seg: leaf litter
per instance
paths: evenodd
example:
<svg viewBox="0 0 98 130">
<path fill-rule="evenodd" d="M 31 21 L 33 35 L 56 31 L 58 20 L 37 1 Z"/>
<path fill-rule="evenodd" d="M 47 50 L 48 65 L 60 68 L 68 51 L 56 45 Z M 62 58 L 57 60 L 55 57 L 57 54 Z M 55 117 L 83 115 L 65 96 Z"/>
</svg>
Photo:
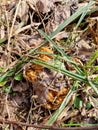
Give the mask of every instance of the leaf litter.
<svg viewBox="0 0 98 130">
<path fill-rule="evenodd" d="M 97 6 L 98 4 L 97 0 L 90 8 L 89 11 L 90 11 L 82 21 L 79 27 L 75 31 L 75 28 L 77 25 L 79 17 L 77 17 L 69 24 L 60 31 L 52 38 L 56 45 L 52 44 L 52 42 L 44 42 L 44 38 L 43 38 L 38 31 L 40 29 L 50 36 L 52 32 L 59 28 L 59 25 L 61 25 L 71 16 L 75 14 L 79 8 L 88 5 L 89 1 L 67 0 L 69 1 L 53 0 L 21 0 L 17 1 L 13 0 L 7 1 L 1 1 L 0 6 L 0 87 L 0 117 L 2 120 L 1 124 L 0 129 L 12 129 L 19 130 L 25 129 L 30 130 L 30 127 L 23 126 L 19 126 L 12 123 L 7 124 L 3 123 L 3 119 L 18 121 L 24 122 L 29 124 L 46 125 L 50 123 L 53 127 L 59 128 L 63 128 L 74 126 L 78 126 L 80 127 L 94 125 L 98 124 L 98 82 L 98 37 L 97 33 L 98 29 L 98 15 L 96 15 L 98 12 Z M 67 101 L 68 96 L 76 79 L 71 76 L 66 75 L 65 70 L 67 70 L 70 75 L 80 75 L 86 80 L 84 82 L 80 80 L 74 90 L 69 99 Z M 60 108 L 60 112 L 56 118 L 51 121 L 55 114 Z M 62 104 L 66 98 L 67 104 L 62 108 Z M 60 55 L 60 52 L 65 55 Z M 31 129 L 37 129 L 36 127 Z"/>
</svg>

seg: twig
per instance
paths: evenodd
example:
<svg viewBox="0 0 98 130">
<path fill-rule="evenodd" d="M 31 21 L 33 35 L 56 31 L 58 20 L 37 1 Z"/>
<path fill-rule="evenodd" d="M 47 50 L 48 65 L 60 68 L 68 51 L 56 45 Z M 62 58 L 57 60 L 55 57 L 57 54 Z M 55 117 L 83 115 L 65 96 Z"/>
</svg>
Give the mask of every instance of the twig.
<svg viewBox="0 0 98 130">
<path fill-rule="evenodd" d="M 25 26 L 20 29 L 17 29 L 16 31 L 12 36 L 16 35 L 26 30 L 32 28 L 30 27 L 39 26 L 41 24 L 39 23 L 32 23 L 32 24 Z"/>
<path fill-rule="evenodd" d="M 0 119 L 0 122 L 3 123 L 16 125 L 21 126 L 19 125 L 30 127 L 38 128 L 43 129 L 56 130 L 98 130 L 98 126 L 84 127 L 73 127 L 71 128 L 67 127 L 69 128 L 65 127 L 61 128 L 51 126 L 41 125 L 35 125 L 21 122 L 14 121 L 2 119 Z"/>
</svg>

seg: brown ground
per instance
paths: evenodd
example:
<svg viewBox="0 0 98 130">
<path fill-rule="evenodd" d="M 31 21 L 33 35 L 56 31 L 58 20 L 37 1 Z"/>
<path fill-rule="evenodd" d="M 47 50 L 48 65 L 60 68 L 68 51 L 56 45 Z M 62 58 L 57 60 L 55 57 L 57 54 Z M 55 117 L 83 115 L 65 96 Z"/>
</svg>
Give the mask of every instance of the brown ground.
<svg viewBox="0 0 98 130">
<path fill-rule="evenodd" d="M 1 85 L 0 92 L 0 130 L 38 130 L 36 127 L 39 127 L 39 129 L 45 124 L 59 107 L 66 96 L 71 89 L 73 85 L 75 80 L 61 73 L 39 65 L 31 62 L 36 59 L 47 63 L 50 65 L 55 65 L 60 68 L 72 72 L 76 74 L 77 73 L 72 64 L 59 58 L 59 54 L 52 44 L 48 43 L 43 44 L 44 38 L 39 34 L 38 29 L 42 30 L 48 35 L 49 35 L 58 28 L 60 24 L 61 24 L 77 11 L 77 9 L 88 4 L 89 0 L 85 0 L 85 2 L 81 0 L 80 1 L 76 0 L 62 3 L 62 0 L 8 0 L 1 1 L 0 6 L 0 87 Z M 96 8 L 98 5 L 98 1 L 96 0 L 94 4 L 90 7 L 90 11 L 96 9 L 85 17 L 78 28 L 75 31 L 74 28 L 77 24 L 79 18 L 70 23 L 67 27 L 60 31 L 53 39 L 58 47 L 63 50 L 66 54 L 72 58 L 72 61 L 76 62 L 78 66 L 81 70 L 85 69 L 85 72 L 89 73 L 89 78 L 98 80 L 98 15 L 98 9 Z M 83 82 L 79 82 L 79 85 L 77 89 L 73 94 L 71 98 L 66 106 L 55 122 L 53 123 L 53 127 L 61 128 L 65 124 L 98 124 L 98 95 L 93 91 L 91 87 Z M 97 50 L 96 56 L 97 55 L 91 68 L 87 68 L 86 66 L 89 61 Z M 77 102 L 80 103 L 82 102 L 82 105 L 74 103 L 77 96 Z M 17 122 L 22 122 L 27 123 L 18 125 Z M 3 119 L 8 119 L 7 125 Z M 36 126 L 29 127 L 28 123 Z M 92 71 L 93 67 L 97 69 L 95 70 Z M 98 88 L 95 89 L 98 91 Z M 96 130 L 98 129 L 96 126 Z"/>
</svg>

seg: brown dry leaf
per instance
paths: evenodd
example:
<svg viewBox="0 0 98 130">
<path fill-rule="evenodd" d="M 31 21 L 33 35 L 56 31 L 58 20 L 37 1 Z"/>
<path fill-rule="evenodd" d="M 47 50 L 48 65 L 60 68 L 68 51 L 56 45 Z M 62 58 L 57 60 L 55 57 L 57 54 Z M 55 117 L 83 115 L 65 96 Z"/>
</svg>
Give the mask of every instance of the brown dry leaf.
<svg viewBox="0 0 98 130">
<path fill-rule="evenodd" d="M 93 37 L 94 42 L 97 46 L 98 49 L 98 19 L 96 18 L 93 19 L 90 19 L 86 20 L 90 23 L 89 24 L 88 30 L 91 35 L 92 39 Z"/>
<path fill-rule="evenodd" d="M 64 5 L 60 5 L 56 6 L 54 14 L 54 21 L 56 25 L 57 26 L 65 21 L 70 15 L 70 6 L 65 4 Z M 63 7 L 62 8 L 62 6 L 63 6 Z"/>
<path fill-rule="evenodd" d="M 48 91 L 47 84 L 45 82 L 37 80 L 37 82 L 36 80 L 33 84 L 33 89 L 35 93 L 36 96 L 37 94 L 37 99 L 36 99 L 38 103 L 41 103 L 39 104 L 43 105 L 47 103 L 47 98 L 49 90 Z"/>
<path fill-rule="evenodd" d="M 68 17 L 70 17 L 70 4 L 68 3 L 67 5 L 66 2 L 63 4 L 61 4 L 58 0 L 57 4 L 55 0 L 54 1 L 54 8 L 52 12 L 52 17 L 53 18 L 49 19 L 49 21 L 46 27 L 47 33 L 50 34 L 59 26 L 59 24 L 63 23 L 66 19 L 67 20 Z"/>
<path fill-rule="evenodd" d="M 13 52 L 14 52 L 20 55 L 23 55 L 25 51 L 27 53 L 29 50 L 34 49 L 39 46 L 42 42 L 42 40 L 37 32 L 37 34 L 32 33 L 34 34 L 33 35 L 19 34 L 17 34 L 17 37 L 16 35 L 13 47 Z"/>
<path fill-rule="evenodd" d="M 21 4 L 19 5 L 18 14 L 17 12 L 17 17 L 20 18 L 23 23 L 26 24 L 28 20 L 29 6 L 27 4 L 26 0 L 21 1 Z"/>
<path fill-rule="evenodd" d="M 53 8 L 54 6 L 53 0 L 37 0 L 36 2 L 36 6 L 39 12 L 44 13 L 42 14 L 50 12 Z"/>
<path fill-rule="evenodd" d="M 29 87 L 29 85 L 27 83 L 21 82 L 16 84 L 12 87 L 12 90 L 15 92 L 23 93 L 22 92 L 26 91 Z"/>
<path fill-rule="evenodd" d="M 90 59 L 94 54 L 95 47 L 94 46 L 92 42 L 91 45 L 89 45 L 90 41 L 88 40 L 83 39 L 79 41 L 78 41 L 76 45 L 77 45 L 77 50 L 76 48 L 75 56 L 76 56 L 83 61 L 89 61 Z"/>
<path fill-rule="evenodd" d="M 31 47 L 29 48 L 35 48 L 39 46 L 42 42 L 42 40 L 40 36 L 38 35 L 40 34 L 35 34 L 35 36 L 33 32 L 33 36 L 28 36 L 28 39 L 26 38 L 25 40 L 28 40 L 28 45 Z M 26 41 L 26 42 L 27 42 L 27 41 Z"/>
<path fill-rule="evenodd" d="M 49 12 L 53 9 L 54 5 L 53 0 L 32 0 L 34 1 L 30 0 L 27 0 L 27 2 L 31 9 L 33 9 L 36 13 L 37 11 L 44 14 Z"/>
<path fill-rule="evenodd" d="M 81 51 L 84 49 L 85 50 L 83 51 L 88 50 L 88 52 L 93 48 L 89 45 L 89 41 L 84 39 L 81 39 L 78 43 L 77 41 L 77 46 L 80 52 Z"/>
</svg>

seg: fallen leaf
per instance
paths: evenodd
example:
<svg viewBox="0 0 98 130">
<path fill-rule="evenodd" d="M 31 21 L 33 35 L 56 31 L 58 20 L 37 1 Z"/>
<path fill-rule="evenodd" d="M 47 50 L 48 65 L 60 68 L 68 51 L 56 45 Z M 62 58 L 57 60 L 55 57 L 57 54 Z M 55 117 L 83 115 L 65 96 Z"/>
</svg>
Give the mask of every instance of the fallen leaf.
<svg viewBox="0 0 98 130">
<path fill-rule="evenodd" d="M 29 16 L 28 18 L 29 7 L 26 1 L 26 0 L 22 1 L 20 2 L 22 3 L 20 3 L 17 15 L 17 17 L 21 19 L 21 20 L 25 25 L 27 23 Z"/>
<path fill-rule="evenodd" d="M 91 35 L 92 39 L 93 37 L 94 42 L 97 46 L 98 49 L 98 21 L 95 17 L 94 19 L 90 19 L 86 20 L 89 22 L 88 30 Z"/>
<path fill-rule="evenodd" d="M 63 5 L 58 5 L 55 9 L 54 15 L 54 19 L 56 26 L 57 26 L 65 21 L 70 15 L 70 6 L 65 4 Z M 62 8 L 62 6 L 63 6 L 63 7 Z"/>
<path fill-rule="evenodd" d="M 36 2 L 36 6 L 38 11 L 44 14 L 45 13 L 46 13 L 50 12 L 53 8 L 54 7 L 53 0 L 37 0 Z"/>
</svg>

